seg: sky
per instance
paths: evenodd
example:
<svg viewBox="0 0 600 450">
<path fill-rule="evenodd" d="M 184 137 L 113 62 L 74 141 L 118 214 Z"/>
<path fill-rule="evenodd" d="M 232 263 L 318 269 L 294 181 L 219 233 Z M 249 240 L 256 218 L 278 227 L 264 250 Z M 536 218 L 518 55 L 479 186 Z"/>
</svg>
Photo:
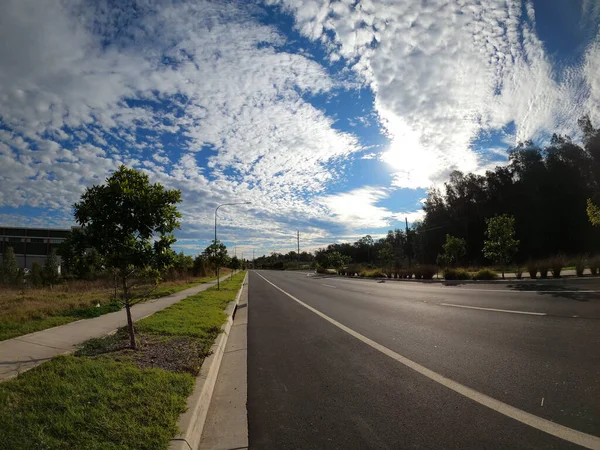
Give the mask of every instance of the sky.
<svg viewBox="0 0 600 450">
<path fill-rule="evenodd" d="M 507 161 L 507 148 L 529 138 L 541 144 L 554 132 L 581 138 L 576 119 L 587 113 L 600 126 L 600 2 L 593 0 L 360 0 L 175 1 L 77 0 L 67 1 L 3 0 L 0 6 L 0 226 L 74 226 L 72 207 L 87 186 L 101 183 L 122 164 L 148 173 L 150 180 L 182 191 L 182 222 L 175 248 L 191 255 L 202 251 L 214 236 L 214 209 L 220 203 L 251 202 L 219 209 L 219 236 L 236 255 L 245 257 L 294 250 L 299 230 L 301 251 L 310 251 L 333 242 L 352 242 L 368 233 L 374 236 L 423 218 L 421 206 L 429 188 L 442 186 L 453 170 L 481 173 Z"/>
</svg>

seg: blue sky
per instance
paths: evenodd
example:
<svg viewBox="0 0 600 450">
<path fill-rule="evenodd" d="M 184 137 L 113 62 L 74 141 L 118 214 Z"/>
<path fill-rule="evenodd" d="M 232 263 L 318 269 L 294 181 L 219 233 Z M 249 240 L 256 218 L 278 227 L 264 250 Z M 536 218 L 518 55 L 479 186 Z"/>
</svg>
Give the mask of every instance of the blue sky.
<svg viewBox="0 0 600 450">
<path fill-rule="evenodd" d="M 245 256 L 294 249 L 296 230 L 300 230 L 302 249 L 310 250 L 331 242 L 352 241 L 367 233 L 375 236 L 422 217 L 421 202 L 430 187 L 441 187 L 453 169 L 480 173 L 506 161 L 506 149 L 520 140 L 532 139 L 542 144 L 553 131 L 579 138 L 576 119 L 586 112 L 600 124 L 600 4 L 592 0 L 465 0 L 257 1 L 66 1 L 7 0 L 0 7 L 0 55 L 0 225 L 72 226 L 71 206 L 87 186 L 101 182 L 122 163 L 147 172 L 152 180 L 183 191 L 183 220 L 176 247 L 192 255 L 205 248 L 212 236 L 215 205 L 233 201 L 251 201 L 251 205 L 224 207 L 219 212 L 220 238 Z"/>
</svg>

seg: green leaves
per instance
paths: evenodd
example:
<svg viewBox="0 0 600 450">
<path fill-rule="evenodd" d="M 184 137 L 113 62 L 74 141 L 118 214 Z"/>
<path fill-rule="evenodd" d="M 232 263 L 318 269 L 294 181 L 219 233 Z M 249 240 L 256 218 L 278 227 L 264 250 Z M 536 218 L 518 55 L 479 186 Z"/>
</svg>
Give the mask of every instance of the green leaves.
<svg viewBox="0 0 600 450">
<path fill-rule="evenodd" d="M 485 257 L 499 264 L 508 264 L 517 251 L 521 241 L 514 239 L 515 233 L 514 229 L 515 221 L 514 217 L 505 214 L 505 215 L 494 217 L 487 220 L 487 228 L 483 251 Z"/>
<path fill-rule="evenodd" d="M 341 254 L 340 252 L 335 251 L 327 254 L 324 266 L 328 268 L 333 268 L 338 270 L 350 262 L 351 258 L 349 256 Z"/>
<path fill-rule="evenodd" d="M 214 268 L 226 266 L 229 262 L 229 257 L 227 253 L 227 249 L 225 245 L 218 240 L 216 240 L 209 246 L 205 250 L 208 260 Z"/>
<path fill-rule="evenodd" d="M 444 250 L 443 260 L 447 263 L 452 265 L 460 261 L 460 259 L 464 257 L 466 253 L 466 243 L 465 239 L 455 237 L 449 234 L 446 234 L 446 242 L 443 246 Z"/>
<path fill-rule="evenodd" d="M 7 284 L 17 284 L 19 281 L 19 268 L 16 259 L 14 251 L 12 247 L 7 247 L 3 255 L 3 259 L 0 268 L 0 282 Z"/>
<path fill-rule="evenodd" d="M 103 185 L 99 185 L 86 189 L 79 202 L 74 205 L 75 220 L 80 224 L 91 246 L 96 248 L 108 267 L 115 267 L 123 272 L 131 268 L 141 268 L 149 265 L 158 269 L 168 267 L 174 259 L 168 250 L 175 239 L 171 233 L 179 226 L 180 215 L 176 206 L 181 200 L 181 193 L 177 190 L 167 190 L 160 184 L 151 184 L 147 175 L 122 165 Z"/>
<path fill-rule="evenodd" d="M 600 226 L 600 208 L 593 203 L 591 199 L 587 199 L 587 206 L 586 210 L 590 223 L 595 226 Z"/>
</svg>

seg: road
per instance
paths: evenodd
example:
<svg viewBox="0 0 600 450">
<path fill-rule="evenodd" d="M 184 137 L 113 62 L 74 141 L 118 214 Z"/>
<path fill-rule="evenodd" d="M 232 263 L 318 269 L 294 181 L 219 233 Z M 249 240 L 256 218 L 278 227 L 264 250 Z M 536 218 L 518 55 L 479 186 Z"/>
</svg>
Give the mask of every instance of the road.
<svg viewBox="0 0 600 450">
<path fill-rule="evenodd" d="M 370 281 L 287 272 L 255 271 L 250 273 L 248 308 L 248 417 L 250 449 L 276 449 L 520 448 L 582 448 L 576 442 L 595 449 L 600 447 L 600 283 L 593 280 L 554 283 L 493 285 L 487 284 L 448 286 L 434 284 Z"/>
</svg>

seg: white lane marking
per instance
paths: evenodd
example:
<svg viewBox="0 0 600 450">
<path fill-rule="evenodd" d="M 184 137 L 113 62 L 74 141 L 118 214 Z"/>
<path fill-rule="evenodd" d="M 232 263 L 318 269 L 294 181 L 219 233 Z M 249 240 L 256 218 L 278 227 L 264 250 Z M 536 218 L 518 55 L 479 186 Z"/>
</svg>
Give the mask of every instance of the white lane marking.
<svg viewBox="0 0 600 450">
<path fill-rule="evenodd" d="M 463 291 L 486 292 L 494 292 L 509 293 L 513 294 L 517 293 L 520 294 L 529 293 L 533 294 L 542 293 L 554 294 L 569 293 L 600 293 L 600 290 L 539 290 L 523 291 L 515 290 L 491 289 L 469 288 L 466 287 L 462 288 L 457 289 Z M 451 285 L 450 285 L 445 287 L 456 287 Z"/>
<path fill-rule="evenodd" d="M 257 273 L 260 277 L 293 300 L 342 330 L 375 349 L 426 377 L 476 402 L 493 410 L 546 433 L 581 446 L 592 449 L 600 449 L 600 437 L 595 436 L 561 425 L 519 409 L 502 402 L 452 380 L 413 361 L 374 341 L 344 325 L 295 297 L 268 280 L 259 273 Z"/>
<path fill-rule="evenodd" d="M 321 283 L 323 284 L 321 285 L 332 288 L 336 288 L 337 287 L 332 285 L 326 284 Z"/>
<path fill-rule="evenodd" d="M 542 408 L 544 404 L 544 397 L 542 397 L 541 402 L 541 403 Z"/>
<path fill-rule="evenodd" d="M 444 303 L 440 303 L 440 305 L 461 308 L 480 310 L 498 312 L 518 314 L 532 315 L 541 316 L 545 316 L 548 314 L 546 313 L 533 312 L 523 311 L 508 310 L 491 308 L 479 307 L 463 305 Z"/>
</svg>

